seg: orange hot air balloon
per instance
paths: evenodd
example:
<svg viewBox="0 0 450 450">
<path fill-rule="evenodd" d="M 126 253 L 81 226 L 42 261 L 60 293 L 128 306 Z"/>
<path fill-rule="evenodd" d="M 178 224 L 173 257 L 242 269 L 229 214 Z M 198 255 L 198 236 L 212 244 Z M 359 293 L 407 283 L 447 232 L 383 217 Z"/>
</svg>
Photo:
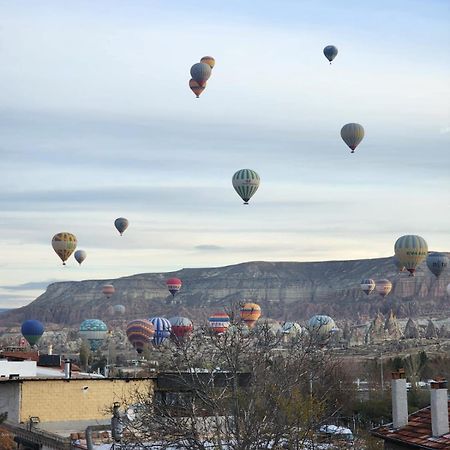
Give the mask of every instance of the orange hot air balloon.
<svg viewBox="0 0 450 450">
<path fill-rule="evenodd" d="M 240 317 L 246 324 L 249 328 L 253 328 L 261 315 L 261 309 L 259 305 L 255 303 L 245 303 L 240 310 Z"/>
<path fill-rule="evenodd" d="M 207 64 L 213 69 L 215 65 L 215 59 L 211 56 L 205 56 L 201 58 L 200 62 L 203 63 Z"/>
<path fill-rule="evenodd" d="M 206 83 L 205 86 L 201 86 L 194 80 L 192 78 L 189 82 L 189 86 L 192 91 L 196 96 L 196 98 L 200 98 L 198 97 L 203 93 L 204 89 L 205 91 Z"/>
<path fill-rule="evenodd" d="M 102 292 L 106 297 L 108 300 L 115 292 L 115 287 L 111 284 L 107 284 L 102 287 Z"/>
</svg>

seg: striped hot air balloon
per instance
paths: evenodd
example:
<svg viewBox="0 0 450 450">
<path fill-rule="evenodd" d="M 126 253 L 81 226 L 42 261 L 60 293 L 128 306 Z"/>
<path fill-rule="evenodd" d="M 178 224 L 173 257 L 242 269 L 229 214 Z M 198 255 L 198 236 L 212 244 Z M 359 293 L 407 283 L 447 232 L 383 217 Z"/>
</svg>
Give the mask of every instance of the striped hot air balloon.
<svg viewBox="0 0 450 450">
<path fill-rule="evenodd" d="M 260 182 L 260 178 L 258 174 L 254 171 L 250 169 L 240 169 L 233 175 L 232 180 L 233 187 L 244 202 L 245 205 L 247 205 L 250 199 L 256 192 L 259 186 Z"/>
<path fill-rule="evenodd" d="M 427 257 L 428 251 L 428 246 L 425 240 L 421 236 L 415 235 L 405 235 L 398 238 L 394 246 L 395 255 L 399 261 L 406 269 L 410 274 L 410 276 L 414 276 L 415 271 L 418 265 Z"/>
<path fill-rule="evenodd" d="M 108 299 L 115 293 L 115 289 L 113 285 L 111 284 L 107 284 L 102 287 L 102 292 L 106 297 Z"/>
<path fill-rule="evenodd" d="M 169 291 L 172 295 L 174 297 L 180 290 L 182 286 L 182 281 L 178 278 L 173 277 L 166 280 L 166 284 Z"/>
<path fill-rule="evenodd" d="M 169 336 L 170 338 L 171 330 L 171 325 L 168 319 L 161 317 L 153 317 L 148 320 L 153 324 L 155 332 L 153 338 L 153 345 L 157 346 L 161 345 Z"/>
<path fill-rule="evenodd" d="M 150 344 L 154 335 L 155 331 L 153 324 L 147 319 L 137 319 L 128 323 L 126 330 L 126 333 L 129 341 L 136 350 L 138 354 L 142 353 L 145 346 Z"/>
<path fill-rule="evenodd" d="M 77 244 L 77 240 L 76 236 L 70 233 L 66 232 L 61 232 L 53 236 L 52 241 L 52 246 L 55 252 L 60 258 L 63 262 L 63 265 L 67 265 L 65 261 L 69 258 L 76 248 Z"/>
<path fill-rule="evenodd" d="M 204 86 L 200 86 L 194 79 L 190 79 L 189 84 L 189 86 L 191 90 L 196 96 L 196 98 L 200 98 L 199 97 L 203 92 L 205 89 L 206 85 Z"/>
<path fill-rule="evenodd" d="M 230 317 L 224 312 L 217 312 L 209 317 L 208 322 L 209 327 L 212 332 L 216 334 L 221 334 L 225 333 L 228 329 L 230 325 Z"/>
<path fill-rule="evenodd" d="M 364 137 L 365 133 L 363 126 L 357 123 L 348 123 L 342 127 L 341 132 L 341 136 L 344 141 L 352 151 L 350 152 L 353 153 Z"/>
<path fill-rule="evenodd" d="M 42 323 L 37 320 L 27 320 L 22 323 L 21 330 L 22 335 L 27 341 L 31 347 L 35 346 L 43 334 L 44 332 L 44 327 Z"/>
<path fill-rule="evenodd" d="M 211 56 L 205 56 L 201 58 L 200 62 L 203 63 L 207 64 L 209 65 L 211 69 L 213 69 L 215 65 L 215 59 Z"/>
<path fill-rule="evenodd" d="M 375 288 L 377 293 L 384 298 L 385 297 L 391 292 L 392 288 L 392 283 L 388 280 L 386 279 L 376 280 L 376 286 Z"/>
<path fill-rule="evenodd" d="M 430 252 L 427 257 L 426 262 L 429 269 L 436 277 L 439 277 L 443 271 L 447 268 L 448 264 L 448 257 L 444 253 L 436 252 Z"/>
<path fill-rule="evenodd" d="M 169 319 L 171 326 L 171 330 L 172 334 L 175 338 L 175 340 L 182 340 L 191 333 L 193 329 L 193 323 L 189 318 L 177 316 Z"/>
<path fill-rule="evenodd" d="M 253 328 L 261 315 L 261 309 L 258 304 L 249 302 L 241 306 L 240 310 L 240 314 L 241 320 L 243 320 L 249 328 Z"/>
<path fill-rule="evenodd" d="M 374 280 L 372 279 L 363 279 L 360 284 L 362 291 L 368 295 L 374 290 L 376 285 Z"/>
<path fill-rule="evenodd" d="M 200 87 L 205 87 L 206 85 L 207 80 L 210 78 L 211 74 L 211 67 L 207 64 L 203 62 L 200 62 L 195 64 L 191 67 L 190 72 L 192 79 L 198 83 Z"/>
</svg>

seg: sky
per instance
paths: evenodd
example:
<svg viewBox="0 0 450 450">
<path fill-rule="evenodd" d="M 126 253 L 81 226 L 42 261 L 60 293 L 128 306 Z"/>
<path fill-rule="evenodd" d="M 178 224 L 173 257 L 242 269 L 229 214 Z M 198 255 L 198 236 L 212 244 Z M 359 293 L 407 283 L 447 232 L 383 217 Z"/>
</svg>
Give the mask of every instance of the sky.
<svg viewBox="0 0 450 450">
<path fill-rule="evenodd" d="M 173 271 L 186 267 L 211 267 L 255 260 L 278 261 L 312 261 L 385 257 L 393 254 L 393 242 L 402 234 L 419 234 L 427 240 L 430 250 L 450 251 L 450 104 L 449 3 L 445 1 L 308 1 L 304 0 L 242 1 L 172 1 L 104 0 L 75 2 L 0 0 L 0 156 L 0 307 L 19 307 L 31 301 L 52 281 L 114 278 L 137 273 Z M 80 268 L 72 257 L 65 268 L 51 248 L 51 237 L 62 230 L 74 233 L 88 257 Z M 258 171 L 262 184 L 248 206 L 244 206 L 230 184 L 233 173 L 243 167 Z M 217 64 L 200 100 L 188 89 L 189 68 L 204 55 L 214 55 Z M 349 121 L 363 124 L 367 135 L 353 155 L 340 138 L 340 128 Z M 112 225 L 116 216 L 129 218 L 130 227 L 121 238 Z M 321 51 L 331 43 L 340 50 L 331 66 Z"/>
</svg>

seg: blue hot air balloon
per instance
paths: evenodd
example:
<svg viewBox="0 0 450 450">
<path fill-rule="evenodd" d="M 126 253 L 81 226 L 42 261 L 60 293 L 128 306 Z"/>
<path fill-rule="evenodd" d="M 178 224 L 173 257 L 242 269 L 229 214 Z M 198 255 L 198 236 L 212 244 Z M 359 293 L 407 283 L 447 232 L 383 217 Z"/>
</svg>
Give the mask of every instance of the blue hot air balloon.
<svg viewBox="0 0 450 450">
<path fill-rule="evenodd" d="M 153 341 L 154 345 L 158 346 L 162 344 L 171 334 L 171 325 L 169 320 L 165 318 L 161 317 L 153 317 L 148 320 L 153 324 L 155 331 L 153 337 Z"/>
<path fill-rule="evenodd" d="M 338 53 L 338 49 L 333 45 L 328 45 L 323 49 L 323 53 L 330 63 L 331 65 L 331 63 L 337 55 Z"/>
<path fill-rule="evenodd" d="M 439 277 L 444 270 L 445 270 L 448 265 L 448 257 L 444 253 L 436 252 L 430 252 L 426 258 L 426 262 L 429 269 L 436 277 Z"/>
<path fill-rule="evenodd" d="M 102 344 L 106 336 L 108 329 L 105 323 L 98 319 L 88 319 L 81 323 L 79 331 L 80 337 L 88 342 L 90 347 L 91 351 L 96 351 Z"/>
<path fill-rule="evenodd" d="M 36 320 L 28 320 L 22 323 L 21 332 L 24 337 L 32 347 L 37 344 L 44 332 L 44 327 L 42 323 Z"/>
</svg>

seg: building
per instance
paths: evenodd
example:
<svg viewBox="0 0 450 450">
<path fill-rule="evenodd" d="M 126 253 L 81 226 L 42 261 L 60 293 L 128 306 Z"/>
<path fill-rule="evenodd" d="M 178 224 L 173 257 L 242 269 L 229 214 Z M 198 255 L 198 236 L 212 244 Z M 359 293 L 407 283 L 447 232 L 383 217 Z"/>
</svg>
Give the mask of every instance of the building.
<svg viewBox="0 0 450 450">
<path fill-rule="evenodd" d="M 444 380 L 432 381 L 430 388 L 431 405 L 408 416 L 407 393 L 407 385 L 404 370 L 392 373 L 392 410 L 393 422 L 373 429 L 371 434 L 384 440 L 384 450 L 424 449 L 443 450 L 450 450 L 450 432 L 449 428 L 450 402 L 448 396 L 447 382 Z"/>
</svg>

